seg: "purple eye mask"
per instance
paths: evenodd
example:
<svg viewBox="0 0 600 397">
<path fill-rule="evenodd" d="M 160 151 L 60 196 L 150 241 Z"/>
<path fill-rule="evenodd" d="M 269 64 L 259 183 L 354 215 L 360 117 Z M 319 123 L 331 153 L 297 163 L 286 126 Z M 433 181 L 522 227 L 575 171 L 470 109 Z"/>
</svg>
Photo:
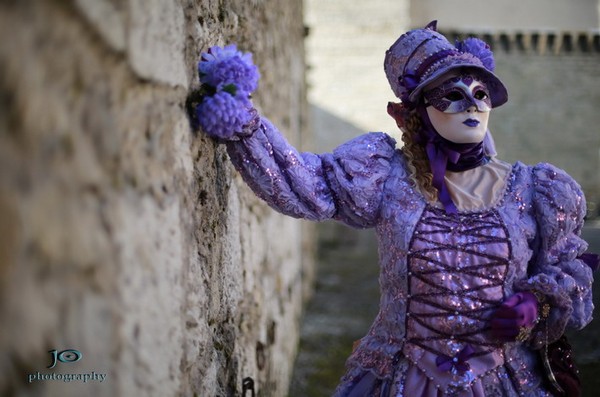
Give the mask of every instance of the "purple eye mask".
<svg viewBox="0 0 600 397">
<path fill-rule="evenodd" d="M 470 75 L 461 75 L 450 78 L 443 83 L 423 93 L 427 105 L 431 105 L 437 110 L 446 113 L 462 113 L 474 105 L 479 112 L 489 112 L 492 108 L 491 100 L 488 89 L 484 84 L 474 77 Z"/>
</svg>

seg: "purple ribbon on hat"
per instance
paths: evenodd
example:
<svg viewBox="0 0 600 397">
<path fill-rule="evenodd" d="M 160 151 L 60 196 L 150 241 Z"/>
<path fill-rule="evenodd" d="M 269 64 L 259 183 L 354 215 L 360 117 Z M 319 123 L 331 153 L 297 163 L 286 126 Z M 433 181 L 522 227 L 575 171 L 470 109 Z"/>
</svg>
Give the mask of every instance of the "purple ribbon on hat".
<svg viewBox="0 0 600 397">
<path fill-rule="evenodd" d="M 402 102 L 410 109 L 414 109 L 415 104 L 410 101 L 409 96 L 413 91 L 419 84 L 419 79 L 416 73 L 411 71 L 407 71 L 402 75 L 400 76 L 399 81 L 400 85 L 405 88 L 400 98 Z"/>
<path fill-rule="evenodd" d="M 470 369 L 470 365 L 467 361 L 472 358 L 475 352 L 474 348 L 468 343 L 462 350 L 452 357 L 443 354 L 439 355 L 436 359 L 436 363 L 437 367 L 440 371 L 447 372 L 454 370 L 458 372 L 463 373 Z"/>
<path fill-rule="evenodd" d="M 416 74 L 419 76 L 423 76 L 427 69 L 437 62 L 447 57 L 459 55 L 461 53 L 455 49 L 445 49 L 447 50 L 440 51 L 430 56 L 423 61 L 419 66 Z"/>
</svg>

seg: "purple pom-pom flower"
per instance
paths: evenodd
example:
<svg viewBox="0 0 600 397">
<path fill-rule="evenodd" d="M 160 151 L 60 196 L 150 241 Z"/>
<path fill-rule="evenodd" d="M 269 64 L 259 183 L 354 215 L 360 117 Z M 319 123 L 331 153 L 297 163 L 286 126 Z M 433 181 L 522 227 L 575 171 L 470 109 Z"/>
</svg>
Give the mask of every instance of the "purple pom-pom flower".
<svg viewBox="0 0 600 397">
<path fill-rule="evenodd" d="M 467 38 L 461 42 L 457 42 L 456 47 L 459 51 L 472 54 L 480 60 L 485 68 L 493 72 L 495 68 L 495 63 L 493 55 L 489 45 L 483 41 L 477 38 Z"/>
<path fill-rule="evenodd" d="M 243 127 L 251 121 L 252 117 L 250 110 L 251 108 L 251 102 L 244 96 L 238 95 L 234 96 L 227 92 L 221 91 L 212 96 L 205 97 L 201 103 L 196 107 L 196 114 L 201 127 L 208 135 L 222 139 L 231 139 L 238 133 L 243 131 Z"/>
<path fill-rule="evenodd" d="M 249 94 L 257 88 L 260 75 L 256 66 L 252 62 L 252 54 L 248 53 L 243 53 L 238 50 L 235 44 L 231 44 L 224 47 L 212 46 L 207 53 L 202 54 L 198 67 L 201 83 L 211 86 L 218 92 L 226 88 L 235 94 L 239 91 Z"/>
<path fill-rule="evenodd" d="M 195 116 L 201 127 L 208 135 L 225 140 L 234 139 L 253 120 L 252 105 L 248 95 L 257 88 L 259 77 L 258 69 L 252 62 L 252 54 L 239 52 L 236 45 L 232 44 L 224 47 L 214 46 L 201 56 L 201 60 L 198 65 L 198 70 L 202 86 L 200 91 L 202 96 L 201 101 L 196 107 Z"/>
</svg>

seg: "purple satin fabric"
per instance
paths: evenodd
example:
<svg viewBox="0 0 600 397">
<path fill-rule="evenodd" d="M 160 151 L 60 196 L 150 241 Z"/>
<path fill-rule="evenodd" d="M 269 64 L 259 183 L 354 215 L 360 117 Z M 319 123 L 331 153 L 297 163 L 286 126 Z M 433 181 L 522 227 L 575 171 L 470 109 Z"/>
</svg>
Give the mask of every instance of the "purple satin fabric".
<svg viewBox="0 0 600 397">
<path fill-rule="evenodd" d="M 367 396 L 380 397 L 388 397 L 390 390 L 390 385 L 389 380 L 383 380 L 378 378 L 371 372 L 366 372 L 346 397 L 363 397 Z"/>
<path fill-rule="evenodd" d="M 352 390 L 348 396 L 349 397 L 361 397 L 371 395 L 373 390 L 376 388 L 377 382 L 380 380 L 371 372 L 367 372 L 360 380 Z"/>
<path fill-rule="evenodd" d="M 478 143 L 460 144 L 452 142 L 440 136 L 433 126 L 428 116 L 426 109 L 422 104 L 416 107 L 423 122 L 423 128 L 421 132 L 421 144 L 425 145 L 427 155 L 429 160 L 433 178 L 432 182 L 434 187 L 438 190 L 438 198 L 448 213 L 458 213 L 457 209 L 452 200 L 444 179 L 446 171 L 460 172 L 475 168 L 488 162 L 490 158 L 488 153 L 492 152 L 495 153 L 493 146 L 493 142 L 488 131 L 484 140 Z"/>
</svg>

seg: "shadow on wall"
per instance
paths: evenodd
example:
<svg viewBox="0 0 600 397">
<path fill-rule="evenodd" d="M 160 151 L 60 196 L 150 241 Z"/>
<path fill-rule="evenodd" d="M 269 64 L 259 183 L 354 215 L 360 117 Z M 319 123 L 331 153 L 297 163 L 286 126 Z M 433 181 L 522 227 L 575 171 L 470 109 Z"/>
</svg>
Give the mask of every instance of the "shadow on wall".
<svg viewBox="0 0 600 397">
<path fill-rule="evenodd" d="M 362 130 L 353 124 L 338 117 L 327 110 L 314 104 L 310 104 L 310 113 L 312 128 L 314 132 L 314 146 L 313 151 L 318 154 L 326 152 L 330 152 L 335 148 L 340 145 L 359 135 L 366 133 L 366 131 Z"/>
</svg>

